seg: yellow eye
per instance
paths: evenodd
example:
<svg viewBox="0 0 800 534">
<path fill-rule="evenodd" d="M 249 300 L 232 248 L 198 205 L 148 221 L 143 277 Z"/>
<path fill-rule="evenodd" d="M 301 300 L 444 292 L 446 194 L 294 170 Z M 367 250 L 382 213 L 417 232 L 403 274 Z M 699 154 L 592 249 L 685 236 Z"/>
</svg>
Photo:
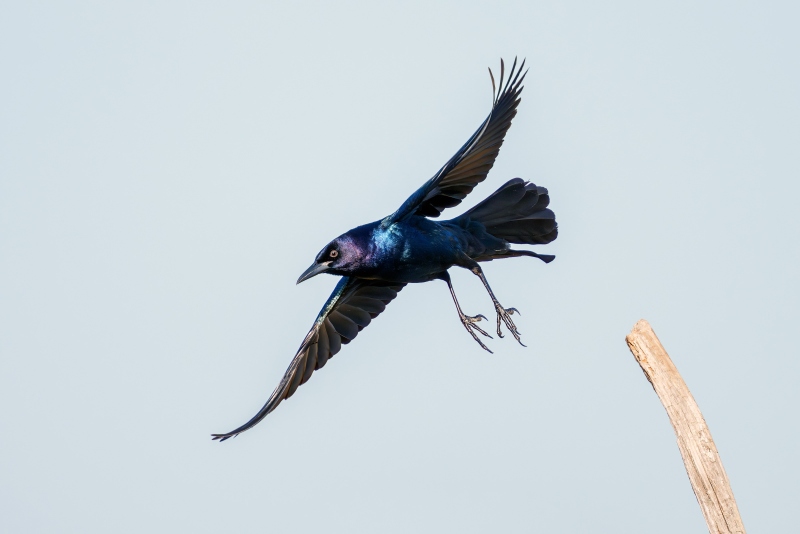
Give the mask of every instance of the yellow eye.
<svg viewBox="0 0 800 534">
<path fill-rule="evenodd" d="M 338 251 L 336 250 L 331 250 L 329 254 L 330 257 L 332 258 L 336 258 L 338 255 Z"/>
</svg>

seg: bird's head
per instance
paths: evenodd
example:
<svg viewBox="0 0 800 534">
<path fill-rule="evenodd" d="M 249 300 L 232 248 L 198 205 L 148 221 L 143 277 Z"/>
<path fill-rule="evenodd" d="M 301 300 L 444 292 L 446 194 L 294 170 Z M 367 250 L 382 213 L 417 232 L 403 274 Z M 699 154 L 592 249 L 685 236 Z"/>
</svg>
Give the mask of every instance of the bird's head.
<svg viewBox="0 0 800 534">
<path fill-rule="evenodd" d="M 330 274 L 343 275 L 348 275 L 358 265 L 362 255 L 359 248 L 351 237 L 345 234 L 330 242 L 317 256 L 313 264 L 298 278 L 297 283 L 298 284 L 318 274 L 325 272 Z"/>
</svg>

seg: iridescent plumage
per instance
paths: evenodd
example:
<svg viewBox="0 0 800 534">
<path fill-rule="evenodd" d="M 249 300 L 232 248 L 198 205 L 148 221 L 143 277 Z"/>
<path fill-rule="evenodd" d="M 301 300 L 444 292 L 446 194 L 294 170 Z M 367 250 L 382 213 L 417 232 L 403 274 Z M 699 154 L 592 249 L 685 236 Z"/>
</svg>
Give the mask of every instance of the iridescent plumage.
<svg viewBox="0 0 800 534">
<path fill-rule="evenodd" d="M 480 277 L 494 304 L 497 315 L 497 334 L 502 338 L 501 323 L 522 343 L 511 316 L 516 309 L 502 307 L 494 295 L 478 262 L 517 256 L 532 256 L 549 263 L 555 257 L 511 248 L 510 243 L 535 245 L 549 243 L 557 237 L 556 215 L 548 208 L 549 196 L 546 189 L 516 178 L 507 182 L 481 203 L 455 219 L 438 222 L 428 218 L 439 216 L 444 209 L 458 205 L 487 175 L 497 156 L 520 100 L 524 63 L 517 70 L 516 59 L 506 80 L 502 60 L 500 81 L 490 114 L 462 148 L 429 180 L 408 198 L 396 212 L 383 219 L 353 229 L 331 241 L 317 256 L 314 263 L 298 278 L 298 283 L 323 272 L 343 276 L 318 316 L 279 384 L 260 411 L 245 424 L 226 434 L 214 434 L 212 438 L 224 441 L 256 425 L 302 384 L 377 316 L 405 285 L 440 279 L 447 283 L 462 324 L 481 347 L 490 352 L 477 335 L 490 336 L 476 324 L 486 317 L 465 315 L 459 305 L 447 271 L 452 266 L 467 268 Z"/>
</svg>

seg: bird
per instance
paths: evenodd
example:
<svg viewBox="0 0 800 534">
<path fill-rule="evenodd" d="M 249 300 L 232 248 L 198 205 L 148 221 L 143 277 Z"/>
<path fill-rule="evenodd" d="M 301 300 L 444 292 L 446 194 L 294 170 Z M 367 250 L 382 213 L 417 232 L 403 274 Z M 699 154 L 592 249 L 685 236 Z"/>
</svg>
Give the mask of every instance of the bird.
<svg viewBox="0 0 800 534">
<path fill-rule="evenodd" d="M 550 263 L 556 256 L 511 248 L 511 244 L 543 245 L 556 240 L 558 229 L 554 213 L 549 207 L 549 190 L 519 178 L 510 179 L 483 201 L 454 219 L 438 222 L 434 220 L 446 209 L 456 206 L 480 183 L 485 180 L 496 159 L 512 120 L 516 115 L 525 76 L 525 60 L 518 67 L 516 57 L 506 79 L 504 62 L 501 58 L 499 84 L 495 85 L 494 75 L 489 67 L 492 86 L 492 107 L 488 116 L 469 139 L 441 169 L 410 196 L 395 212 L 380 220 L 356 227 L 330 241 L 317 255 L 312 265 L 300 275 L 297 284 L 323 273 L 341 277 L 319 313 L 281 380 L 262 408 L 246 423 L 227 433 L 211 435 L 214 440 L 225 441 L 255 426 L 287 399 L 346 344 L 383 311 L 407 284 L 442 280 L 448 285 L 460 322 L 480 347 L 492 353 L 479 336 L 493 337 L 477 324 L 488 319 L 482 314 L 470 316 L 462 312 L 447 269 L 458 267 L 467 269 L 479 277 L 495 307 L 497 336 L 502 337 L 501 325 L 522 345 L 520 334 L 511 316 L 520 312 L 515 308 L 502 306 L 491 289 L 480 263 L 505 258 L 528 256 Z"/>
</svg>

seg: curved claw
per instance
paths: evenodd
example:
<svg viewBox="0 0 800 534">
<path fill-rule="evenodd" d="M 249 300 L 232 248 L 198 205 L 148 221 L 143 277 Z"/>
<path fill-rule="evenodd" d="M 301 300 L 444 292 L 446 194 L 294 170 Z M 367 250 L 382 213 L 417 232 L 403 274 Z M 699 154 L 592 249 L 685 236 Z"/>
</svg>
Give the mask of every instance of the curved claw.
<svg viewBox="0 0 800 534">
<path fill-rule="evenodd" d="M 470 331 L 475 330 L 487 337 L 491 339 L 493 337 L 490 335 L 477 325 L 476 323 L 480 321 L 482 316 L 465 316 L 463 322 L 465 327 Z M 483 319 L 485 320 L 485 316 Z"/>
<path fill-rule="evenodd" d="M 492 352 L 484 343 L 480 341 L 480 339 L 473 335 L 473 337 L 478 344 L 485 350 L 491 354 L 493 354 L 493 350 Z"/>
<path fill-rule="evenodd" d="M 492 339 L 492 336 L 479 327 L 476 323 L 482 320 L 487 320 L 485 316 L 482 315 L 470 316 L 463 315 L 462 318 L 462 323 L 473 338 L 483 349 L 493 354 L 493 353 L 479 338 L 475 333 L 476 331 L 486 337 Z"/>
<path fill-rule="evenodd" d="M 511 333 L 516 340 L 523 346 L 526 346 L 521 342 L 520 333 L 510 316 L 514 313 L 520 314 L 518 310 L 514 308 L 504 308 L 498 304 L 496 305 L 497 319 L 497 332 L 499 337 L 503 337 L 501 330 L 501 321 Z"/>
</svg>

